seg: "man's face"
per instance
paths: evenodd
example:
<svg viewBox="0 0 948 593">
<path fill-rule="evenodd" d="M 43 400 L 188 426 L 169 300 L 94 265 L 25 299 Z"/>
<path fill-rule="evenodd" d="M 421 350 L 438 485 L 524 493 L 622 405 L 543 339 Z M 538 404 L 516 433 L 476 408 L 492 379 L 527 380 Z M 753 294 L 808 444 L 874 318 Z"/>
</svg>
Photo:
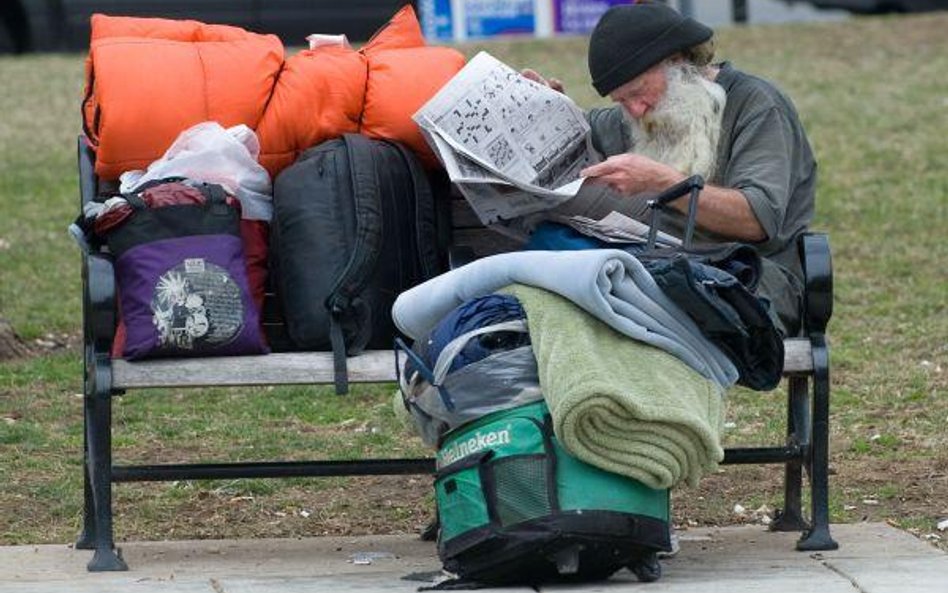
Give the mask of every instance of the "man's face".
<svg viewBox="0 0 948 593">
<path fill-rule="evenodd" d="M 700 69 L 684 61 L 665 62 L 617 89 L 614 97 L 623 107 L 627 137 L 632 151 L 670 166 L 687 175 L 698 174 L 710 179 L 714 169 L 723 110 L 726 103 L 726 93 L 720 85 L 709 80 Z"/>
<path fill-rule="evenodd" d="M 663 62 L 652 67 L 648 70 L 617 88 L 608 95 L 613 102 L 620 104 L 630 117 L 634 119 L 640 119 L 654 109 L 661 101 L 667 89 L 667 80 Z"/>
</svg>

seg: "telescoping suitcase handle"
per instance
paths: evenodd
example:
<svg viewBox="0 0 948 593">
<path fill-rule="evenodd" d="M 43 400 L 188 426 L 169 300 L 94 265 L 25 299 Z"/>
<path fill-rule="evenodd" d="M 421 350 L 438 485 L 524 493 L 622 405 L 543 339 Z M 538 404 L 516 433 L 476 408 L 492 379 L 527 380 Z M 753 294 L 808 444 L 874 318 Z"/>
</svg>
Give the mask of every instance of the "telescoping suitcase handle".
<svg viewBox="0 0 948 593">
<path fill-rule="evenodd" d="M 657 196 L 646 203 L 651 210 L 650 228 L 647 243 L 647 251 L 654 251 L 662 211 L 667 208 L 667 204 L 690 193 L 691 198 L 689 203 L 683 249 L 687 251 L 691 250 L 694 229 L 696 221 L 698 197 L 705 184 L 704 178 L 699 175 L 694 175 L 667 189 Z"/>
</svg>

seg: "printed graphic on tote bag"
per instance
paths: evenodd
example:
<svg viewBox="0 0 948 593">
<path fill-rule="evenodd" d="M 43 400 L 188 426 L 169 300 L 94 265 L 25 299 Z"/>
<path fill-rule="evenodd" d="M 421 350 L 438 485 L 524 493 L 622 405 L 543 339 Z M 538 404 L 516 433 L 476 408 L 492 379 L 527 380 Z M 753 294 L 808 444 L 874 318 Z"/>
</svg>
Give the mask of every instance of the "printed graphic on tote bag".
<svg viewBox="0 0 948 593">
<path fill-rule="evenodd" d="M 241 331 L 245 319 L 240 288 L 225 269 L 201 258 L 192 258 L 167 271 L 159 278 L 151 305 L 153 313 L 153 321 L 158 331 L 160 348 L 192 349 L 205 346 L 219 346 L 232 341 Z"/>
</svg>

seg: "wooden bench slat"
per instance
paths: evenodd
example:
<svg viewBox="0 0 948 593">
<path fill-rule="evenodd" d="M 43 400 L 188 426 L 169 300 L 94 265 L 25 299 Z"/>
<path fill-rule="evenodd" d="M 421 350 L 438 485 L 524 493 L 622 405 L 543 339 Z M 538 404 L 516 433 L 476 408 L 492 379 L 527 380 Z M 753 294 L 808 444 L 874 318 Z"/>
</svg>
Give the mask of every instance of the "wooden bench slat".
<svg viewBox="0 0 948 593">
<path fill-rule="evenodd" d="M 223 357 L 188 359 L 158 359 L 133 362 L 117 359 L 113 361 L 113 386 L 118 389 L 165 387 L 249 386 L 256 385 L 328 384 L 333 382 L 333 354 L 326 352 L 301 352 L 297 353 L 275 353 L 261 356 Z M 353 383 L 366 382 L 388 382 L 396 380 L 395 362 L 393 351 L 368 351 L 360 355 L 347 359 L 349 381 Z M 801 338 L 785 340 L 785 375 L 812 372 L 812 361 L 809 341 Z"/>
<path fill-rule="evenodd" d="M 275 353 L 257 356 L 235 356 L 202 358 L 158 359 L 133 362 L 122 360 L 113 360 L 113 384 L 115 388 L 238 386 L 263 385 L 322 384 L 333 383 L 333 358 L 330 352 L 295 352 L 291 353 Z M 347 359 L 348 377 L 351 383 L 392 381 L 396 380 L 394 356 L 392 351 L 369 351 Z"/>
<path fill-rule="evenodd" d="M 784 340 L 785 356 L 783 375 L 787 375 L 812 373 L 814 368 L 813 364 L 811 344 L 808 338 L 792 338 Z"/>
</svg>

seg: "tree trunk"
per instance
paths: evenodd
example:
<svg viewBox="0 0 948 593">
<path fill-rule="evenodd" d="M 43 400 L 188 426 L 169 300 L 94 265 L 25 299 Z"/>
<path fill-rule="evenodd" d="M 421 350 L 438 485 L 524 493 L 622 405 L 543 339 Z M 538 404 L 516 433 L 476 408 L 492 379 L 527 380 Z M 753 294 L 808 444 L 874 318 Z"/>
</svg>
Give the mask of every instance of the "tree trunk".
<svg viewBox="0 0 948 593">
<path fill-rule="evenodd" d="M 0 361 L 10 360 L 16 358 L 27 355 L 29 351 L 27 347 L 19 338 L 14 331 L 12 326 L 4 319 L 0 316 Z"/>
</svg>

